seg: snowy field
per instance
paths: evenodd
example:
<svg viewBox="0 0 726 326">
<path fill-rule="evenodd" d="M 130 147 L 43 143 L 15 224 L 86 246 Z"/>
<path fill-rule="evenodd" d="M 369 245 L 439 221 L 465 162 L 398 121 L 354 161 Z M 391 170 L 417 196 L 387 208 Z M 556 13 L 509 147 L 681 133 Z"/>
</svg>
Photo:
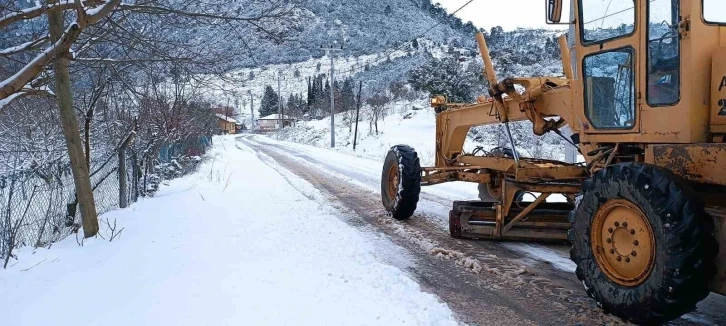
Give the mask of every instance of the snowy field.
<svg viewBox="0 0 726 326">
<path fill-rule="evenodd" d="M 170 182 L 153 198 L 136 203 L 130 208 L 101 215 L 102 220 L 116 221 L 123 233 L 111 242 L 98 238 L 87 240 L 81 248 L 72 236 L 48 249 L 20 249 L 19 260 L 0 275 L 0 303 L 4 311 L 0 319 L 2 325 L 337 325 L 440 325 L 457 324 L 451 310 L 433 295 L 422 292 L 418 284 L 402 271 L 383 262 L 382 255 L 401 255 L 403 250 L 390 243 L 381 246 L 376 235 L 358 230 L 343 222 L 338 212 L 321 206 L 293 188 L 284 177 L 261 161 L 253 152 L 230 137 L 216 138 L 210 157 L 195 174 Z M 307 193 L 318 192 L 307 183 Z M 305 181 L 296 179 L 296 188 Z"/>
</svg>

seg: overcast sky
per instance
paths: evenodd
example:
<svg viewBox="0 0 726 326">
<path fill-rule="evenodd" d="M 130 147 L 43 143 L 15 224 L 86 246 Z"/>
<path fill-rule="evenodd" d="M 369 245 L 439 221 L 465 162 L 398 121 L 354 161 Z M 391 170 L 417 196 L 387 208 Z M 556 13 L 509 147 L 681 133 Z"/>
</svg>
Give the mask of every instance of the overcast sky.
<svg viewBox="0 0 726 326">
<path fill-rule="evenodd" d="M 489 30 L 495 26 L 501 26 L 506 30 L 513 30 L 519 27 L 542 28 L 565 30 L 568 26 L 558 25 L 545 25 L 545 0 L 475 0 L 456 15 L 465 22 L 471 21 L 475 26 Z M 726 0 L 705 0 L 705 15 L 707 20 L 714 22 L 726 22 Z M 469 0 L 437 0 L 450 14 L 463 5 Z M 569 1 L 565 0 L 562 20 L 567 21 L 569 13 Z"/>
<path fill-rule="evenodd" d="M 465 22 L 471 21 L 475 26 L 489 30 L 495 26 L 501 26 L 506 30 L 513 30 L 520 27 L 560 29 L 566 29 L 566 26 L 548 25 L 545 24 L 545 0 L 475 0 L 456 15 Z M 437 0 L 450 14 L 469 1 L 467 0 Z M 563 21 L 569 16 L 569 1 L 564 1 L 566 3 L 563 13 Z"/>
</svg>

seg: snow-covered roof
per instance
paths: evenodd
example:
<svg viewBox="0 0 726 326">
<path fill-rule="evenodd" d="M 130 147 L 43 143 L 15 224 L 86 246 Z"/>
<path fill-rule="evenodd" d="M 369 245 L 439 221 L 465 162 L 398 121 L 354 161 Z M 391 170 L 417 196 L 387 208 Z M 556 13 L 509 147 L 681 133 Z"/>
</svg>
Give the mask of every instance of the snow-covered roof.
<svg viewBox="0 0 726 326">
<path fill-rule="evenodd" d="M 257 120 L 282 120 L 280 119 L 289 120 L 294 120 L 296 119 L 287 115 L 282 115 L 282 117 L 281 119 L 280 114 L 273 114 L 263 117 L 262 117 Z"/>
<path fill-rule="evenodd" d="M 234 119 L 224 115 L 220 114 L 216 114 L 214 115 L 220 119 L 224 120 L 228 122 L 235 123 L 236 125 L 237 121 L 237 120 Z"/>
</svg>

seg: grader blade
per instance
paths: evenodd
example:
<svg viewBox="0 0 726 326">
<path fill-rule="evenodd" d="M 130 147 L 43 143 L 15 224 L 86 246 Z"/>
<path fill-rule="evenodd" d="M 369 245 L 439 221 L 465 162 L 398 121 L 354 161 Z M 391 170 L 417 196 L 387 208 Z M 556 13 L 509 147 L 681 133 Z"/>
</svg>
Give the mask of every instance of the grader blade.
<svg viewBox="0 0 726 326">
<path fill-rule="evenodd" d="M 450 235 L 455 238 L 474 239 L 491 239 L 537 241 L 565 241 L 567 237 L 567 232 L 571 225 L 568 220 L 568 213 L 573 210 L 573 205 L 568 203 L 544 203 L 528 202 L 518 203 L 516 207 L 511 207 L 509 216 L 502 216 L 502 205 L 496 202 L 474 201 L 455 201 L 449 216 Z"/>
</svg>

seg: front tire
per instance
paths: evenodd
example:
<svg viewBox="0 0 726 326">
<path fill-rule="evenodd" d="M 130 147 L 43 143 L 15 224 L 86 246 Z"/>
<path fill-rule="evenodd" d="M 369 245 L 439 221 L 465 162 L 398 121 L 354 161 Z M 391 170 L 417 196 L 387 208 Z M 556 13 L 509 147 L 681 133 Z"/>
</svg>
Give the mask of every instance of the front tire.
<svg viewBox="0 0 726 326">
<path fill-rule="evenodd" d="M 568 234 L 572 244 L 571 259 L 577 264 L 576 275 L 583 283 L 588 294 L 605 310 L 627 320 L 641 324 L 660 323 L 674 319 L 695 309 L 696 304 L 708 295 L 708 281 L 717 249 L 713 245 L 713 220 L 708 216 L 693 190 L 682 178 L 663 168 L 644 164 L 629 163 L 611 166 L 599 171 L 583 185 L 583 194 L 570 217 L 573 227 Z"/>
<path fill-rule="evenodd" d="M 411 147 L 404 145 L 392 146 L 385 159 L 382 173 L 381 186 L 382 203 L 385 208 L 395 219 L 404 220 L 412 216 L 416 208 L 419 197 L 421 186 L 421 169 L 419 159 L 415 150 Z"/>
</svg>

